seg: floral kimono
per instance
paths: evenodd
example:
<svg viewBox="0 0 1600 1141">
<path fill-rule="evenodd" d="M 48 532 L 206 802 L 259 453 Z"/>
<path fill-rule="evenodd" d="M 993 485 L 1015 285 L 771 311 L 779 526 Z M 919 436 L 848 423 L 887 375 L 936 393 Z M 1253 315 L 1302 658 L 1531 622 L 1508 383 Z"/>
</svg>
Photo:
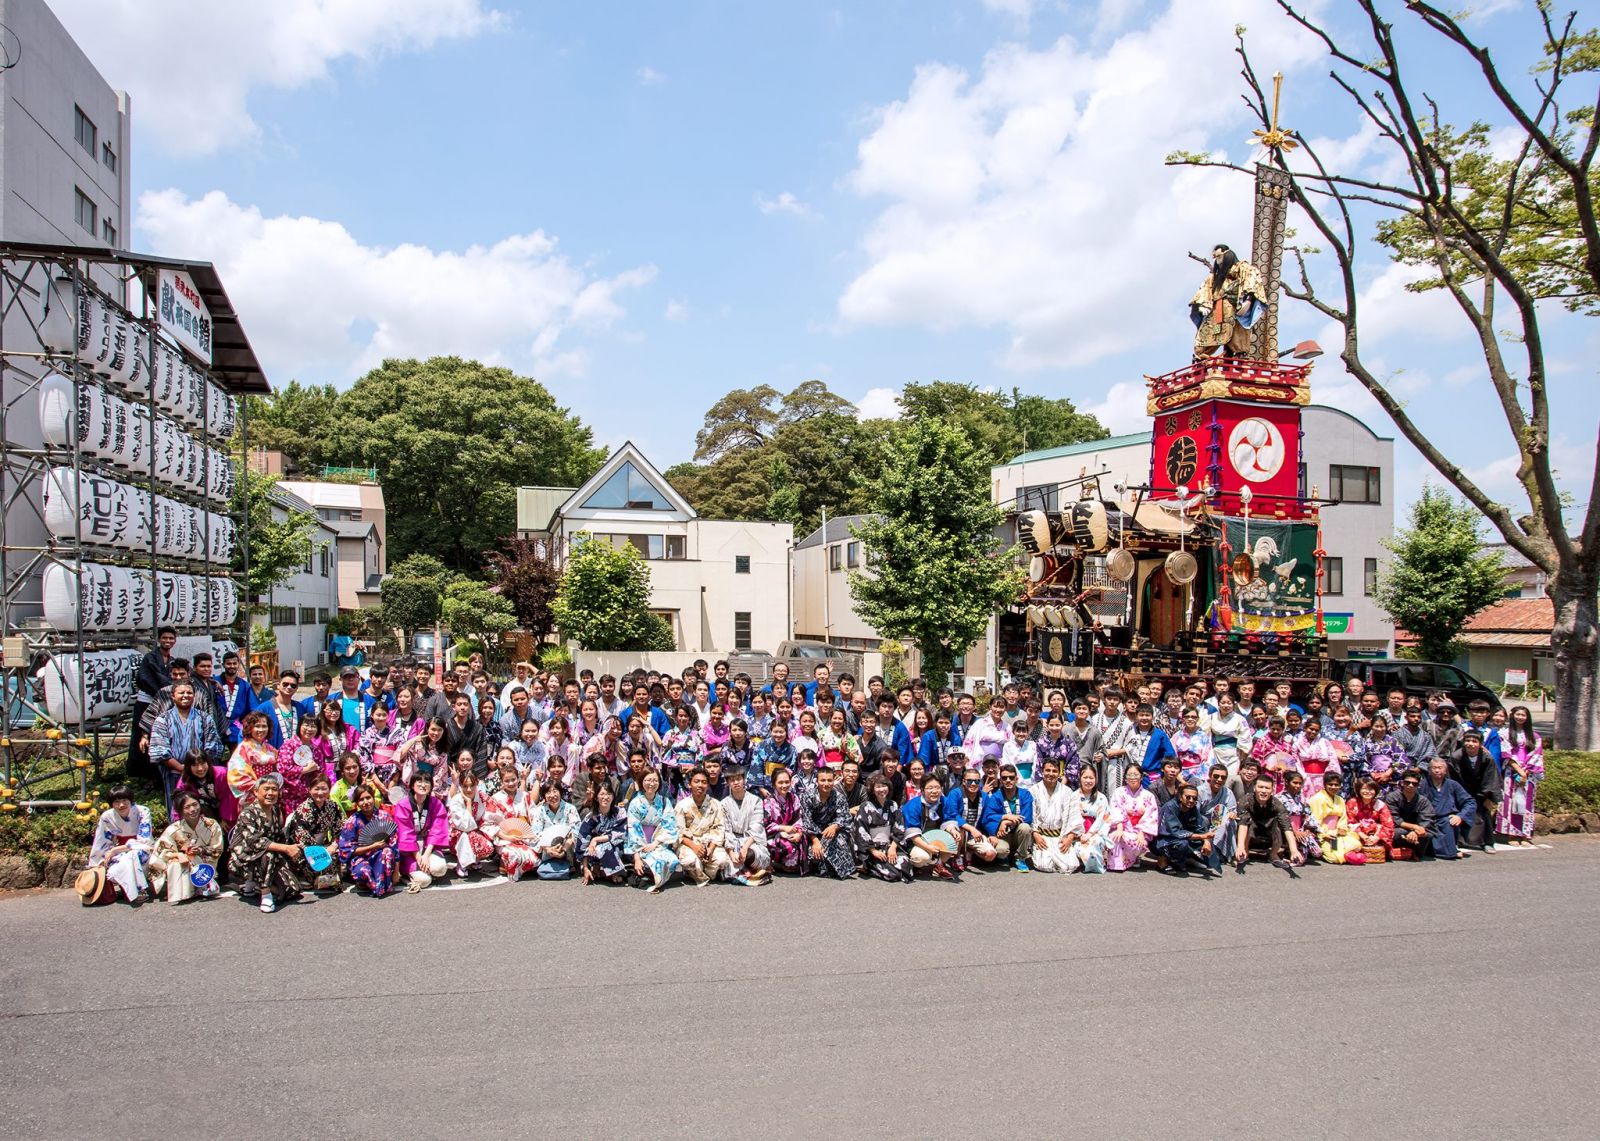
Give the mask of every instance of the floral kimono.
<svg viewBox="0 0 1600 1141">
<path fill-rule="evenodd" d="M 169 903 L 182 903 L 200 894 L 190 875 L 198 865 L 209 865 L 214 870 L 221 857 L 223 846 L 223 829 L 216 820 L 203 817 L 192 829 L 183 819 L 177 820 L 166 829 L 156 843 L 148 864 L 151 888 L 158 896 L 164 894 Z M 206 894 L 215 894 L 215 879 Z"/>
<path fill-rule="evenodd" d="M 1070 788 L 1076 786 L 1082 765 L 1077 742 L 1070 734 L 1065 732 L 1053 737 L 1047 730 L 1036 742 L 1037 765 L 1041 766 L 1045 760 L 1055 759 L 1061 766 L 1062 781 Z"/>
<path fill-rule="evenodd" d="M 536 868 L 539 860 L 533 828 L 529 821 L 530 809 L 527 790 L 500 789 L 489 796 L 483 819 L 483 830 L 492 840 L 499 858 L 501 873 L 515 882 L 527 872 Z"/>
<path fill-rule="evenodd" d="M 628 808 L 628 825 L 624 848 L 626 854 L 639 856 L 658 887 L 663 886 L 681 867 L 676 851 L 678 840 L 677 814 L 674 807 L 665 795 L 658 792 L 654 800 L 647 800 L 642 793 L 634 797 Z M 640 851 L 644 846 L 653 842 L 656 846 L 647 852 Z"/>
<path fill-rule="evenodd" d="M 308 776 L 317 763 L 313 746 L 295 736 L 284 742 L 278 751 L 277 771 L 283 778 L 279 804 L 285 814 L 291 814 L 309 798 Z"/>
<path fill-rule="evenodd" d="M 613 804 L 610 812 L 603 816 L 593 811 L 581 821 L 578 831 L 579 851 L 582 862 L 596 877 L 609 879 L 625 873 L 627 869 L 621 856 L 628 828 L 627 817 Z"/>
<path fill-rule="evenodd" d="M 1079 841 L 1071 847 L 1084 872 L 1101 873 L 1106 870 L 1106 856 L 1111 846 L 1110 833 L 1110 806 L 1105 796 L 1097 790 L 1092 797 L 1079 796 L 1079 805 L 1084 827 Z"/>
<path fill-rule="evenodd" d="M 1361 849 L 1361 839 L 1350 825 L 1346 810 L 1346 802 L 1332 786 L 1325 785 L 1323 789 L 1309 800 L 1307 807 L 1319 838 L 1324 859 L 1330 863 L 1342 864 L 1348 862 L 1350 856 Z"/>
<path fill-rule="evenodd" d="M 1340 768 L 1338 752 L 1334 745 L 1325 737 L 1319 735 L 1315 740 L 1303 736 L 1297 744 L 1295 751 L 1295 766 L 1304 775 L 1305 781 L 1301 796 L 1309 798 L 1322 790 L 1326 781 L 1339 782 Z M 1280 786 L 1278 793 L 1284 791 Z"/>
<path fill-rule="evenodd" d="M 1531 738 L 1521 738 L 1513 747 L 1509 730 L 1502 731 L 1503 798 L 1496 812 L 1494 830 L 1499 834 L 1528 840 L 1533 835 L 1535 790 L 1544 775 L 1544 754 L 1542 738 L 1530 729 Z M 1512 766 L 1513 762 L 1523 768 L 1520 776 Z"/>
<path fill-rule="evenodd" d="M 1147 788 L 1131 794 L 1125 786 L 1115 790 L 1110 800 L 1109 834 L 1110 846 L 1105 860 L 1108 870 L 1121 872 L 1136 866 L 1158 833 L 1159 813 L 1154 794 Z"/>
<path fill-rule="evenodd" d="M 380 804 L 387 801 L 387 787 L 374 775 L 362 777 L 352 786 L 342 778 L 333 785 L 330 792 L 330 801 L 337 806 L 342 815 L 347 817 L 355 811 L 356 794 L 363 787 L 369 789 Z"/>
<path fill-rule="evenodd" d="M 363 775 L 371 775 L 385 788 L 394 783 L 398 770 L 395 758 L 399 748 L 411 735 L 407 727 L 392 721 L 383 729 L 370 725 L 359 734 L 355 748 L 361 759 Z"/>
<path fill-rule="evenodd" d="M 303 886 L 294 869 L 294 860 L 285 854 L 268 851 L 268 844 L 290 844 L 286 831 L 286 819 L 279 804 L 269 809 L 258 800 L 252 800 L 242 811 L 230 839 L 230 873 L 238 881 L 254 884 L 262 893 L 272 893 L 292 898 L 302 892 Z"/>
<path fill-rule="evenodd" d="M 836 733 L 828 726 L 822 726 L 817 729 L 818 766 L 839 769 L 846 760 L 854 760 L 859 764 L 861 759 L 859 742 L 856 737 L 848 733 L 840 734 Z"/>
<path fill-rule="evenodd" d="M 228 763 L 226 771 L 226 777 L 229 788 L 237 804 L 242 805 L 252 800 L 255 786 L 261 777 L 278 771 L 278 750 L 268 744 L 246 739 L 239 744 Z"/>
<path fill-rule="evenodd" d="M 574 859 L 573 852 L 580 823 L 576 808 L 564 799 L 553 810 L 542 799 L 531 809 L 530 822 L 534 835 L 534 845 L 540 853 L 540 862 L 537 872 L 541 879 L 564 879 L 570 876 Z M 564 840 L 567 855 L 559 857 L 546 851 Z"/>
<path fill-rule="evenodd" d="M 768 846 L 774 869 L 796 873 L 805 867 L 806 847 L 803 836 L 799 839 L 789 839 L 777 830 L 793 826 L 803 828 L 800 800 L 792 789 L 785 797 L 775 793 L 764 801 L 763 807 Z"/>
<path fill-rule="evenodd" d="M 1213 755 L 1212 736 L 1203 729 L 1197 728 L 1193 734 L 1181 730 L 1171 735 L 1171 741 L 1181 769 L 1180 778 L 1187 783 L 1198 786 L 1204 782 Z"/>
<path fill-rule="evenodd" d="M 398 860 L 397 836 L 391 835 L 382 847 L 365 855 L 355 855 L 355 849 L 361 846 L 360 831 L 376 817 L 389 815 L 388 806 L 381 803 L 365 816 L 359 811 L 353 812 L 343 826 L 338 839 L 338 859 L 346 874 L 355 885 L 367 888 L 375 898 L 380 898 L 394 890 L 395 873 Z"/>
<path fill-rule="evenodd" d="M 344 822 L 342 812 L 331 799 L 319 807 L 314 800 L 305 800 L 287 817 L 286 828 L 291 843 L 323 847 L 334 851 Z M 302 877 L 313 881 L 316 890 L 331 890 L 339 885 L 338 871 L 331 866 L 323 872 L 315 873 L 306 860 L 302 858 L 296 861 L 296 871 Z"/>
<path fill-rule="evenodd" d="M 218 821 L 224 830 L 230 829 L 237 819 L 239 808 L 239 803 L 228 783 L 226 768 L 220 765 L 211 765 L 209 776 L 201 780 L 194 779 L 186 771 L 179 779 L 173 793 L 173 804 L 177 804 L 182 795 L 192 795 L 201 802 L 202 816 Z"/>
<path fill-rule="evenodd" d="M 909 880 L 911 873 L 911 864 L 906 845 L 906 832 L 901 813 L 892 801 L 880 806 L 869 796 L 857 809 L 853 823 L 853 837 L 857 857 L 865 869 L 878 878 L 890 882 Z M 888 850 L 891 844 L 897 848 L 893 861 L 880 859 L 873 854 L 873 849 Z"/>
<path fill-rule="evenodd" d="M 1398 777 L 1410 765 L 1403 747 L 1393 735 L 1388 735 L 1377 741 L 1367 740 L 1365 753 L 1366 773 L 1380 785 L 1380 790 Z"/>
<path fill-rule="evenodd" d="M 481 861 L 489 860 L 495 853 L 494 843 L 485 828 L 488 798 L 481 787 L 476 788 L 470 800 L 462 788 L 458 787 L 448 797 L 447 812 L 449 828 L 449 844 L 455 852 L 458 874 L 464 875 Z"/>
<path fill-rule="evenodd" d="M 107 809 L 101 815 L 97 824 L 87 866 L 106 865 L 106 876 L 130 902 L 136 900 L 148 887 L 146 869 L 154 843 L 151 820 L 147 808 L 131 803 L 127 816 L 119 815 L 115 809 Z M 113 856 L 109 852 L 121 845 L 127 849 Z"/>
<path fill-rule="evenodd" d="M 1359 795 L 1346 800 L 1347 820 L 1364 846 L 1381 846 L 1387 850 L 1392 848 L 1394 828 L 1392 816 L 1386 803 L 1381 799 L 1375 799 L 1371 806 L 1364 804 Z"/>
<path fill-rule="evenodd" d="M 345 751 L 357 750 L 360 735 L 355 728 L 348 726 L 341 726 L 333 737 L 321 731 L 312 743 L 313 757 L 321 765 L 331 781 L 336 779 L 339 759 Z"/>
<path fill-rule="evenodd" d="M 1262 773 L 1271 777 L 1274 782 L 1274 793 L 1282 790 L 1285 775 L 1295 763 L 1296 742 L 1287 736 L 1279 734 L 1275 728 L 1255 740 L 1251 753 L 1252 759 L 1256 760 Z"/>
<path fill-rule="evenodd" d="M 731 736 L 731 727 L 725 718 L 720 729 L 713 724 L 708 719 L 700 730 L 702 754 L 702 758 L 718 754 L 723 750 Z"/>
<path fill-rule="evenodd" d="M 670 781 L 676 786 L 682 779 L 681 774 L 686 773 L 701 761 L 703 754 L 703 741 L 700 733 L 695 729 L 681 730 L 674 728 L 667 733 L 663 739 L 661 762 L 664 781 Z"/>
</svg>

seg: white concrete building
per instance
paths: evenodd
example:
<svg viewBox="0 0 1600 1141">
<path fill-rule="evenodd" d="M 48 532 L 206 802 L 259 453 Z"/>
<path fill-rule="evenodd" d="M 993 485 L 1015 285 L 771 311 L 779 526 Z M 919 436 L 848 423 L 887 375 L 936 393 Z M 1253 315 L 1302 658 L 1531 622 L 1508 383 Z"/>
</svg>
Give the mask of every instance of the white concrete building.
<svg viewBox="0 0 1600 1141">
<path fill-rule="evenodd" d="M 650 608 L 669 621 L 678 651 L 709 654 L 748 649 L 773 650 L 793 630 L 789 571 L 794 529 L 787 523 L 704 520 L 632 443 L 627 442 L 605 461 L 595 475 L 579 489 L 518 488 L 518 536 L 552 541 L 564 553 L 580 532 L 617 546 L 632 545 L 648 563 L 651 586 Z"/>
<path fill-rule="evenodd" d="M 334 524 L 317 517 L 310 503 L 284 490 L 281 484 L 273 490 L 273 518 L 286 519 L 292 510 L 317 518 L 309 556 L 304 565 L 273 587 L 260 602 L 267 607 L 267 619 L 276 637 L 280 668 L 312 669 L 327 662 L 326 624 L 340 608 L 339 563 L 336 552 L 339 533 Z"/>
<path fill-rule="evenodd" d="M 309 504 L 320 519 L 328 523 L 337 536 L 336 548 L 339 578 L 339 611 L 376 608 L 381 604 L 380 584 L 386 572 L 386 512 L 382 488 L 376 482 L 350 483 L 301 480 L 282 480 L 278 486 Z"/>
<path fill-rule="evenodd" d="M 126 93 L 112 89 L 43 0 L 0 0 L 0 24 L 11 33 L 2 45 L 19 58 L 0 74 L 0 240 L 58 245 L 125 248 L 130 234 L 130 102 Z"/>
<path fill-rule="evenodd" d="M 882 638 L 856 611 L 848 586 L 849 571 L 866 569 L 861 543 L 850 534 L 851 529 L 872 517 L 861 514 L 833 517 L 796 544 L 794 559 L 794 638 L 825 641 L 844 648 L 859 650 L 875 650 Z"/>
</svg>

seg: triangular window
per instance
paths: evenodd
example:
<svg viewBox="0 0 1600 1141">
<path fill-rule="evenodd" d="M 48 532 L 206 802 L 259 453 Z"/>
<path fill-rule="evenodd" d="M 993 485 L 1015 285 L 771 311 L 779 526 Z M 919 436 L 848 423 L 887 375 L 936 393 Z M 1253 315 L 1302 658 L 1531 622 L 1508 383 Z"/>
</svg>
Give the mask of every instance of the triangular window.
<svg viewBox="0 0 1600 1141">
<path fill-rule="evenodd" d="M 660 490 L 640 473 L 631 462 L 625 462 L 582 504 L 582 508 L 595 509 L 672 510 L 672 506 Z"/>
</svg>

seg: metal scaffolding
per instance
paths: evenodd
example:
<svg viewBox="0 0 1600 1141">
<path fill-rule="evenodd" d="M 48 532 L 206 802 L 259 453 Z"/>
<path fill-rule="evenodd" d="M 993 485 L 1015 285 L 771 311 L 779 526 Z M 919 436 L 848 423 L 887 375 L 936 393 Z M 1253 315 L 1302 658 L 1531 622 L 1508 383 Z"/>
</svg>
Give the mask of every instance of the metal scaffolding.
<svg viewBox="0 0 1600 1141">
<path fill-rule="evenodd" d="M 248 623 L 248 607 L 240 603 L 232 627 L 213 628 L 214 579 L 243 583 L 249 553 L 241 540 L 241 570 L 215 557 L 213 519 L 230 517 L 227 490 L 242 473 L 223 470 L 232 441 L 218 432 L 212 401 L 268 389 L 212 267 L 89 248 L 0 244 L 0 634 L 3 640 L 4 703 L 0 703 L 0 812 L 64 807 L 91 813 L 90 782 L 135 730 L 126 707 L 100 714 L 105 693 L 131 693 L 138 650 L 153 644 L 161 621 L 160 584 L 177 574 L 199 583 L 202 619 L 179 632 L 213 641 L 233 639 Z M 164 335 L 157 319 L 158 273 L 178 269 L 199 281 L 215 322 L 217 347 L 210 367 Z M 138 328 L 145 392 L 125 388 L 113 373 L 97 372 L 81 353 L 78 306 L 103 304 L 129 331 Z M 147 421 L 148 474 L 136 473 L 85 447 L 85 418 L 91 400 L 110 396 L 140 411 Z M 84 577 L 85 569 L 120 568 L 150 577 L 149 623 L 109 630 L 85 623 Z M 115 481 L 149 497 L 151 524 L 142 544 L 110 544 L 95 532 L 83 480 Z M 186 424 L 157 402 L 158 353 L 161 361 L 179 360 L 219 387 L 199 383 L 198 424 Z M 202 524 L 198 550 L 179 555 L 158 551 L 158 496 Z M 73 624 L 61 625 L 46 617 L 44 578 L 51 567 L 61 568 L 74 593 Z M 71 407 L 64 442 L 44 430 L 43 388 L 70 384 Z M 157 473 L 160 435 L 198 457 L 198 480 Z M 70 471 L 71 534 L 47 519 L 46 499 Z M 56 709 L 46 699 L 46 673 L 61 689 Z M 67 785 L 50 796 L 37 795 L 43 785 Z M 61 342 L 64 321 L 74 330 L 68 345 Z M 233 523 L 241 539 L 246 519 Z"/>
</svg>

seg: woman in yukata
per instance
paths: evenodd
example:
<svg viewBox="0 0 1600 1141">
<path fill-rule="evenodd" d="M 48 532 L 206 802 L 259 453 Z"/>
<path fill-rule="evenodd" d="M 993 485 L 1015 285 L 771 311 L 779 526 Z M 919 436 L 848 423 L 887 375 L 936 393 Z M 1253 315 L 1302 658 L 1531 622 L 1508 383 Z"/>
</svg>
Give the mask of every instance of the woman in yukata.
<svg viewBox="0 0 1600 1141">
<path fill-rule="evenodd" d="M 244 808 L 230 838 L 230 872 L 241 883 L 243 894 L 252 894 L 252 889 L 259 890 L 261 912 L 272 913 L 280 901 L 299 898 L 304 888 L 295 871 L 295 865 L 302 854 L 301 849 L 290 842 L 286 830 L 286 819 L 281 806 L 282 774 L 270 773 L 256 781 L 251 800 Z"/>
<path fill-rule="evenodd" d="M 201 801 L 193 795 L 179 794 L 174 799 L 180 816 L 158 838 L 148 864 L 152 891 L 158 896 L 164 895 L 168 902 L 178 904 L 200 896 L 210 898 L 218 895 L 220 890 L 214 875 L 223 847 L 223 833 L 218 821 L 203 816 Z M 205 881 L 204 887 L 197 887 L 191 875 L 201 866 L 212 868 L 213 875 Z"/>
<path fill-rule="evenodd" d="M 867 798 L 856 811 L 853 822 L 855 848 L 863 871 L 889 882 L 914 883 L 910 859 L 906 848 L 905 829 L 899 808 L 889 798 L 889 780 L 879 772 L 867 779 L 869 789 Z"/>
<path fill-rule="evenodd" d="M 1377 782 L 1369 776 L 1358 780 L 1356 795 L 1346 803 L 1347 820 L 1364 847 L 1382 847 L 1387 854 L 1392 851 L 1394 827 L 1392 816 L 1386 803 L 1378 797 Z"/>
<path fill-rule="evenodd" d="M 1361 840 L 1350 823 L 1346 810 L 1346 803 L 1336 782 L 1329 782 L 1307 802 L 1307 808 L 1319 839 L 1324 861 L 1337 864 L 1366 862 L 1360 852 Z"/>
<path fill-rule="evenodd" d="M 368 827 L 381 818 L 388 819 L 389 807 L 386 800 L 377 796 L 371 786 L 361 785 L 354 792 L 354 809 L 341 831 L 338 843 L 338 857 L 346 875 L 359 888 L 366 888 L 374 898 L 381 898 L 394 890 L 398 858 L 397 835 L 391 818 L 387 829 Z"/>
<path fill-rule="evenodd" d="M 800 801 L 793 789 L 793 775 L 787 768 L 779 768 L 772 777 L 774 793 L 763 805 L 765 827 L 774 871 L 798 873 L 805 867 L 808 853 L 804 832 Z"/>
<path fill-rule="evenodd" d="M 1502 741 L 1503 798 L 1496 813 L 1494 830 L 1514 846 L 1532 847 L 1535 790 L 1545 773 L 1542 737 L 1532 728 L 1530 711 L 1525 705 L 1512 708 L 1506 728 L 1499 731 Z"/>
<path fill-rule="evenodd" d="M 297 875 L 313 884 L 314 891 L 337 890 L 340 882 L 338 869 L 331 867 L 318 873 L 306 861 L 303 854 L 306 846 L 318 846 L 332 851 L 336 846 L 343 824 L 343 815 L 331 799 L 331 784 L 327 774 L 319 768 L 308 777 L 309 796 L 286 820 L 286 829 L 290 842 L 303 852 L 295 864 Z"/>
<path fill-rule="evenodd" d="M 131 790 L 118 786 L 109 795 L 109 807 L 99 818 L 88 862 L 88 867 L 105 866 L 107 878 L 114 884 L 124 899 L 131 903 L 143 902 L 151 897 L 146 869 L 154 843 L 151 819 L 148 810 L 134 802 Z"/>
<path fill-rule="evenodd" d="M 319 727 L 316 718 L 302 716 L 297 720 L 295 736 L 283 742 L 278 751 L 277 773 L 284 779 L 280 806 L 286 816 L 293 813 L 310 796 L 309 779 L 313 772 L 323 771 L 314 751 Z"/>
<path fill-rule="evenodd" d="M 1140 768 L 1130 765 L 1124 776 L 1124 784 L 1113 794 L 1110 804 L 1110 845 L 1106 859 L 1107 869 L 1120 873 L 1137 865 L 1157 835 L 1159 820 L 1159 811 L 1153 792 L 1143 787 Z"/>
<path fill-rule="evenodd" d="M 392 717 L 385 703 L 378 700 L 369 713 L 369 724 L 358 737 L 356 751 L 360 757 L 362 772 L 375 778 L 385 790 L 396 781 L 398 769 L 395 759 L 398 749 L 408 738 L 408 729 Z"/>
<path fill-rule="evenodd" d="M 391 795 L 397 805 L 411 788 L 412 780 L 420 772 L 426 772 L 432 780 L 443 785 L 448 783 L 448 759 L 443 749 L 445 726 L 443 719 L 431 718 L 422 733 L 407 740 L 401 747 L 395 757 L 399 773 L 399 795 Z"/>
<path fill-rule="evenodd" d="M 336 767 L 338 758 L 358 744 L 360 735 L 356 727 L 345 724 L 342 701 L 330 700 L 323 705 L 317 720 L 317 734 L 312 746 L 315 759 L 329 776 L 330 782 L 337 777 Z"/>
<path fill-rule="evenodd" d="M 730 739 L 731 733 L 726 720 L 726 712 L 722 705 L 714 704 L 709 707 L 705 723 L 700 729 L 701 737 L 702 759 L 713 756 L 720 756 Z"/>
<path fill-rule="evenodd" d="M 591 807 L 579 824 L 577 850 L 581 863 L 584 882 L 589 885 L 596 882 L 616 884 L 625 883 L 627 868 L 622 857 L 627 831 L 627 818 L 616 802 L 616 796 L 609 782 L 599 782 L 590 787 Z"/>
<path fill-rule="evenodd" d="M 237 804 L 241 807 L 251 799 L 257 781 L 266 774 L 278 772 L 278 751 L 269 744 L 271 722 L 266 713 L 257 710 L 245 715 L 241 723 L 241 741 L 227 764 L 227 782 Z"/>
<path fill-rule="evenodd" d="M 535 873 L 542 879 L 566 879 L 571 877 L 573 853 L 576 846 L 580 821 L 575 807 L 563 797 L 563 787 L 552 780 L 544 786 L 540 802 L 533 812 L 530 821 L 539 855 L 539 864 Z"/>
<path fill-rule="evenodd" d="M 201 753 L 189 754 L 174 791 L 174 804 L 178 795 L 193 795 L 201 804 L 202 817 L 217 821 L 225 831 L 230 829 L 237 819 L 239 808 L 238 802 L 228 784 L 226 768 L 213 763 Z"/>
<path fill-rule="evenodd" d="M 1285 789 L 1276 796 L 1288 814 L 1298 851 L 1300 864 L 1304 864 L 1317 858 L 1321 851 L 1313 817 L 1309 810 L 1305 793 L 1309 778 L 1306 774 L 1298 770 L 1291 770 L 1285 779 Z M 1338 786 L 1338 769 L 1333 769 L 1326 772 L 1329 781 Z M 1319 782 L 1319 793 L 1322 786 Z"/>
<path fill-rule="evenodd" d="M 485 827 L 489 801 L 469 764 L 465 772 L 458 776 L 456 786 L 447 799 L 447 810 L 450 832 L 449 843 L 456 856 L 458 877 L 463 878 L 481 866 L 487 867 L 495 854 L 494 842 Z"/>
<path fill-rule="evenodd" d="M 674 807 L 661 792 L 661 777 L 653 770 L 648 770 L 642 778 L 640 791 L 629 805 L 625 852 L 632 857 L 635 875 L 641 880 L 650 880 L 649 893 L 658 893 L 682 868 L 676 853 L 678 838 L 677 815 Z"/>
<path fill-rule="evenodd" d="M 409 878 L 407 892 L 419 892 L 446 873 L 446 861 L 439 851 L 447 847 L 449 838 L 448 814 L 444 802 L 432 795 L 434 782 L 431 772 L 420 770 L 412 774 L 404 796 L 393 807 L 393 818 L 396 824 L 400 871 Z"/>
<path fill-rule="evenodd" d="M 532 811 L 531 794 L 527 786 L 528 778 L 518 772 L 515 760 L 505 755 L 498 772 L 498 787 L 488 798 L 483 825 L 485 833 L 492 838 L 502 874 L 514 882 L 537 867 L 538 855 L 530 818 Z M 525 730 L 530 723 L 524 723 Z"/>
<path fill-rule="evenodd" d="M 1305 721 L 1302 735 L 1294 750 L 1295 769 L 1304 775 L 1303 796 L 1313 796 L 1322 789 L 1325 779 L 1339 780 L 1339 757 L 1333 743 L 1323 736 L 1321 719 L 1309 718 Z"/>
<path fill-rule="evenodd" d="M 1106 797 L 1097 790 L 1098 778 L 1093 766 L 1085 766 L 1080 774 L 1079 808 L 1083 821 L 1083 831 L 1078 842 L 1073 845 L 1073 853 L 1077 858 L 1081 870 L 1090 873 L 1102 873 L 1106 871 L 1106 857 L 1110 844 L 1110 808 Z M 1129 766 L 1134 772 L 1138 772 L 1138 766 Z"/>
</svg>

